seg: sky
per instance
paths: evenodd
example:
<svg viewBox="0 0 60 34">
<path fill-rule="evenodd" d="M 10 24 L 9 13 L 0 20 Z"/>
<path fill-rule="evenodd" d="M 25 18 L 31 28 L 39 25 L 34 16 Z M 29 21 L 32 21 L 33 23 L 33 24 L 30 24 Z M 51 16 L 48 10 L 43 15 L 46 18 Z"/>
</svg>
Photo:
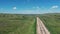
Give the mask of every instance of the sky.
<svg viewBox="0 0 60 34">
<path fill-rule="evenodd" d="M 0 0 L 0 13 L 8 13 L 21 14 L 37 14 L 50 13 L 60 13 L 60 0 Z"/>
</svg>

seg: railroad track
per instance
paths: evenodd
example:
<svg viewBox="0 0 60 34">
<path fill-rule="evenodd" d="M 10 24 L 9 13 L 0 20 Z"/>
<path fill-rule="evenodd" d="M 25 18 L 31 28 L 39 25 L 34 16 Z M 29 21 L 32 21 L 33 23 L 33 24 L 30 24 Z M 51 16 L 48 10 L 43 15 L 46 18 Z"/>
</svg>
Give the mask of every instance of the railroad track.
<svg viewBox="0 0 60 34">
<path fill-rule="evenodd" d="M 43 23 L 39 18 L 38 16 L 37 18 L 37 29 L 36 27 L 37 31 L 37 34 L 50 34 L 50 33 Z"/>
</svg>

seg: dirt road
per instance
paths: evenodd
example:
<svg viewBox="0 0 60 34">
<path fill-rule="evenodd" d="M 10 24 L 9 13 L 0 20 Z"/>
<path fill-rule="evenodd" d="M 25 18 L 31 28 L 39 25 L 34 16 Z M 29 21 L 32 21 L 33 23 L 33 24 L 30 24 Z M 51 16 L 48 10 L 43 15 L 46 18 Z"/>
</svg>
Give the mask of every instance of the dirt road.
<svg viewBox="0 0 60 34">
<path fill-rule="evenodd" d="M 38 16 L 37 18 L 37 29 L 36 27 L 37 31 L 37 34 L 50 34 L 50 33 L 43 23 L 39 18 Z"/>
</svg>

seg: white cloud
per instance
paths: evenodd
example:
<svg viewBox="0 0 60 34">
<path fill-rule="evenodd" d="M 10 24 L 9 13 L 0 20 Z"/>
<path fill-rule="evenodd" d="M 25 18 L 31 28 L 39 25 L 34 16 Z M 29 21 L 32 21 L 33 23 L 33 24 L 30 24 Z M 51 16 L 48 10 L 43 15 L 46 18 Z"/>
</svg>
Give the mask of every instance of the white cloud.
<svg viewBox="0 0 60 34">
<path fill-rule="evenodd" d="M 14 10 L 16 10 L 16 7 L 13 7 Z"/>
<path fill-rule="evenodd" d="M 36 10 L 34 11 L 40 12 L 40 7 L 38 6 L 32 8 Z"/>
<path fill-rule="evenodd" d="M 47 10 L 49 14 L 50 13 L 53 13 L 58 11 L 56 10 L 60 7 L 57 5 L 52 5 L 54 6 L 50 6 L 52 7 Z"/>
<path fill-rule="evenodd" d="M 51 9 L 55 9 L 59 7 L 60 6 L 54 5 L 56 6 L 52 6 Z"/>
<path fill-rule="evenodd" d="M 27 0 L 28 3 L 30 0 Z"/>
<path fill-rule="evenodd" d="M 2 7 L 1 10 L 3 9 Z"/>
<path fill-rule="evenodd" d="M 40 7 L 38 6 L 32 8 L 36 9 L 40 9 Z"/>
<path fill-rule="evenodd" d="M 40 12 L 35 10 L 24 10 L 20 13 L 25 14 L 40 14 Z M 23 11 L 24 11 L 24 12 L 23 13 Z"/>
<path fill-rule="evenodd" d="M 36 7 L 33 7 L 34 10 Z"/>
<path fill-rule="evenodd" d="M 37 6 L 36 8 L 39 9 L 41 7 Z"/>
</svg>

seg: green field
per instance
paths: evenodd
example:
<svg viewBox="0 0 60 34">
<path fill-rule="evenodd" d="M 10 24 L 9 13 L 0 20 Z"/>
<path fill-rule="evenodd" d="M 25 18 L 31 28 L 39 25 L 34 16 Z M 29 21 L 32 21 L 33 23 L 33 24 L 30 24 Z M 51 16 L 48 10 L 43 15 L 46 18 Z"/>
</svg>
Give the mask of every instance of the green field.
<svg viewBox="0 0 60 34">
<path fill-rule="evenodd" d="M 35 19 L 37 19 L 33 16 L 25 15 L 13 14 L 0 14 L 0 34 L 36 34 L 36 26 L 35 28 L 36 24 L 36 22 Z"/>
<path fill-rule="evenodd" d="M 43 14 L 39 16 L 40 18 L 44 23 L 47 28 L 50 32 L 52 34 L 60 34 L 60 14 Z"/>
<path fill-rule="evenodd" d="M 26 15 L 22 14 L 24 15 L 20 14 L 0 14 L 0 34 L 36 34 L 36 16 L 40 17 L 40 18 L 43 22 L 47 28 L 50 32 L 52 34 L 60 34 L 60 14 L 39 14 L 31 15 L 33 14 L 29 15 Z"/>
</svg>

